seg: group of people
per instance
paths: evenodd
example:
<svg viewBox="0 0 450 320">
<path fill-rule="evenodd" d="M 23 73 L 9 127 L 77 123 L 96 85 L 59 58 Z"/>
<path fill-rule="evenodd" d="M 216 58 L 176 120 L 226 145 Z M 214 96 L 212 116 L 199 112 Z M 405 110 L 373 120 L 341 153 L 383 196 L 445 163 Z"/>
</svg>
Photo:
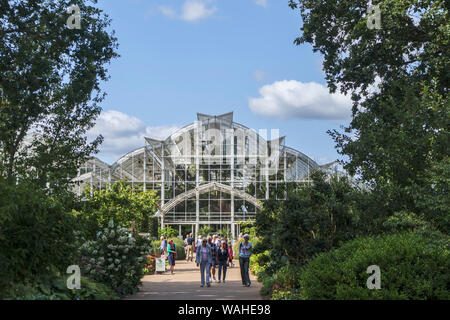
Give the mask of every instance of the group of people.
<svg viewBox="0 0 450 320">
<path fill-rule="evenodd" d="M 201 287 L 211 287 L 211 274 L 213 281 L 225 283 L 226 279 L 227 267 L 234 267 L 233 260 L 233 241 L 230 245 L 225 237 L 221 239 L 216 235 L 210 236 L 203 238 L 199 237 L 196 241 L 190 232 L 185 238 L 184 243 L 187 262 L 193 262 L 195 253 L 195 264 L 200 268 L 201 280 Z M 243 286 L 249 287 L 251 284 L 249 273 L 249 262 L 252 251 L 252 246 L 249 240 L 249 234 L 244 235 L 240 234 L 238 239 L 239 243 L 239 261 L 242 283 Z M 164 237 L 161 237 L 161 255 L 167 255 L 171 274 L 174 274 L 174 269 L 176 257 L 176 246 L 171 238 L 168 243 Z M 216 281 L 216 269 L 218 278 Z M 244 241 L 240 241 L 242 237 Z"/>
</svg>

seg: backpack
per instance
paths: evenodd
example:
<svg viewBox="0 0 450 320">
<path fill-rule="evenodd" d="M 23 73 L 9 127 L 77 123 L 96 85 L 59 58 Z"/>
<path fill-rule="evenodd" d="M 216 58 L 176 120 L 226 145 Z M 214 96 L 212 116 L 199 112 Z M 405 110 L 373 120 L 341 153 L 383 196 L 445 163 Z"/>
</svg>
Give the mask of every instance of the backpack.
<svg viewBox="0 0 450 320">
<path fill-rule="evenodd" d="M 172 247 L 169 243 L 168 246 L 171 246 L 171 250 L 172 250 L 174 255 L 176 256 L 176 246 L 174 242 L 173 245 L 173 249 Z"/>
</svg>

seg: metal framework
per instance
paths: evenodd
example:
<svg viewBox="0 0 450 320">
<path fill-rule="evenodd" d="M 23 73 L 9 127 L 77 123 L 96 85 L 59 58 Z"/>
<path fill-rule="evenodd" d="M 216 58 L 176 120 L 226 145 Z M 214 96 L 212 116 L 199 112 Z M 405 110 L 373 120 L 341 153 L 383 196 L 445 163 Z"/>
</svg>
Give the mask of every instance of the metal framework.
<svg viewBox="0 0 450 320">
<path fill-rule="evenodd" d="M 155 215 L 159 217 L 161 226 L 176 225 L 191 225 L 197 235 L 201 224 L 207 224 L 229 229 L 234 237 L 237 233 L 236 226 L 240 221 L 253 221 L 261 207 L 261 200 L 268 199 L 270 192 L 280 189 L 278 185 L 290 182 L 309 182 L 309 176 L 314 170 L 327 169 L 331 164 L 320 166 L 305 154 L 284 145 L 285 137 L 279 137 L 277 130 L 271 130 L 269 141 L 267 130 L 255 131 L 233 121 L 233 113 L 214 116 L 197 113 L 197 121 L 180 129 L 164 140 L 145 138 L 146 145 L 123 156 L 111 166 L 96 158 L 92 158 L 79 169 L 79 175 L 73 180 L 77 183 L 76 191 L 80 193 L 88 185 L 98 188 L 104 188 L 115 181 L 124 180 L 137 190 L 156 189 L 160 200 L 160 209 Z M 271 192 L 273 197 L 284 198 L 284 192 Z"/>
</svg>

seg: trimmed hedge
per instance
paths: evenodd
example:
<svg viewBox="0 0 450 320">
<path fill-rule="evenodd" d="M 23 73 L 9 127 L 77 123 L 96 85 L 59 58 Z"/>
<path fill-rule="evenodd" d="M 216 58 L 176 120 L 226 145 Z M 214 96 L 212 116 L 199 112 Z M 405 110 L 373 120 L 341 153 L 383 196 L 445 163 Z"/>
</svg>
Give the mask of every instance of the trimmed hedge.
<svg viewBox="0 0 450 320">
<path fill-rule="evenodd" d="M 319 254 L 306 265 L 300 275 L 300 285 L 303 298 L 308 299 L 440 299 L 445 300 L 450 299 L 450 294 L 448 287 L 450 280 L 450 260 L 448 242 L 437 242 L 429 237 L 415 233 L 401 233 L 376 237 L 359 238 L 344 244 L 341 248 L 325 253 Z M 369 290 L 366 285 L 367 280 L 370 275 L 366 273 L 367 267 L 371 265 L 379 265 L 381 272 L 381 290 Z"/>
</svg>

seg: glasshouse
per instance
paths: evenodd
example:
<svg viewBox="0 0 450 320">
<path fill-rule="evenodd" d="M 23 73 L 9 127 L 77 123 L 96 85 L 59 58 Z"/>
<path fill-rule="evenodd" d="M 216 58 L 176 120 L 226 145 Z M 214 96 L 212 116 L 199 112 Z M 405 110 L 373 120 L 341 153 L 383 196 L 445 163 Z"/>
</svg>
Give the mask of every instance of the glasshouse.
<svg viewBox="0 0 450 320">
<path fill-rule="evenodd" d="M 301 152 L 284 145 L 285 137 L 279 136 L 279 130 L 254 130 L 233 121 L 233 112 L 217 116 L 213 116 L 197 113 L 197 121 L 182 128 L 163 140 L 145 138 L 145 146 L 132 151 L 118 159 L 114 164 L 110 165 L 96 158 L 92 158 L 79 169 L 79 174 L 75 180 L 77 191 L 80 195 L 85 187 L 104 188 L 117 181 L 125 181 L 137 190 L 157 190 L 160 202 L 159 209 L 155 214 L 160 220 L 161 227 L 171 226 L 191 225 L 193 231 L 197 234 L 201 224 L 229 230 L 234 238 L 239 231 L 239 222 L 254 221 L 262 200 L 272 197 L 284 198 L 284 188 L 279 187 L 289 182 L 307 183 L 313 170 L 326 170 L 335 163 L 320 166 L 313 160 Z"/>
</svg>

